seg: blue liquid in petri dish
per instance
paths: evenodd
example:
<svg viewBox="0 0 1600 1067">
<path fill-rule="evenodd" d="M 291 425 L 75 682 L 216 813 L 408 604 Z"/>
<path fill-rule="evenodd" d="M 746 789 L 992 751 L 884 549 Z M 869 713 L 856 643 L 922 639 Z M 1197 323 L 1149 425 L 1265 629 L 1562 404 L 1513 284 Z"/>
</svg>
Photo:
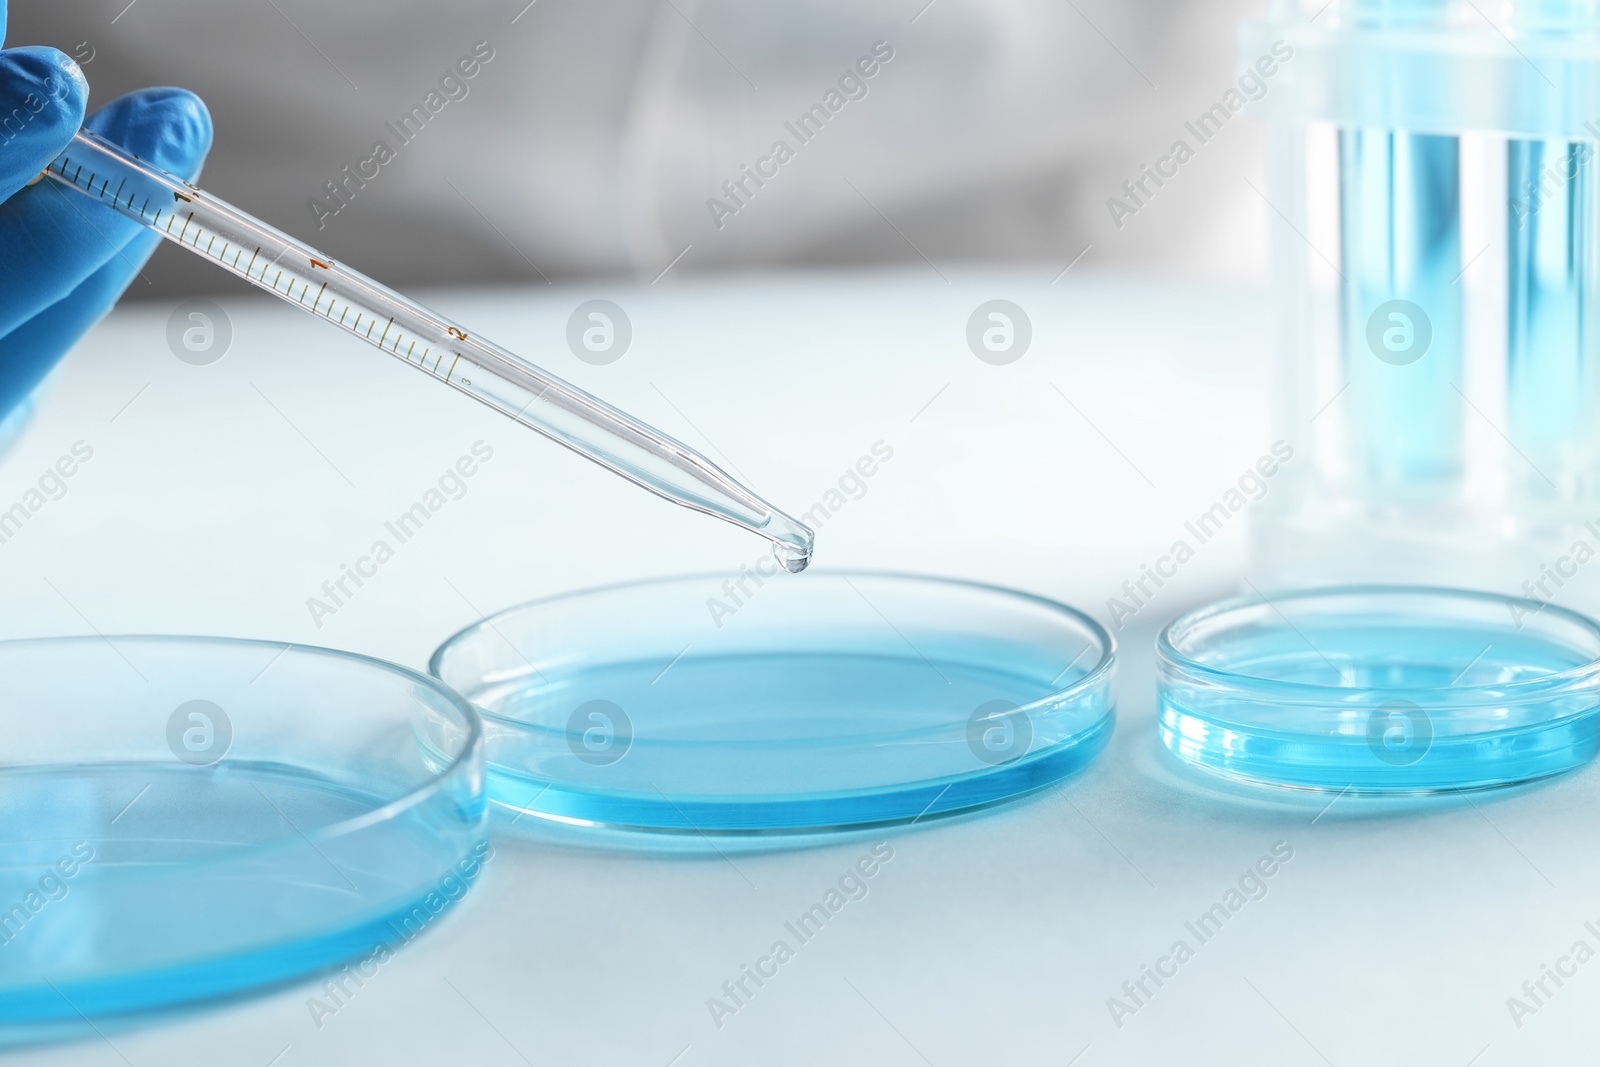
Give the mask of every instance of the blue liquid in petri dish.
<svg viewBox="0 0 1600 1067">
<path fill-rule="evenodd" d="M 515 690 L 485 700 L 488 711 L 523 722 L 558 724 L 593 699 L 627 709 L 630 740 L 616 740 L 617 714 L 602 706 L 585 711 L 573 729 L 540 729 L 525 743 L 503 742 L 489 729 L 494 767 L 489 796 L 517 806 L 538 792 L 537 811 L 548 815 L 610 824 L 687 829 L 708 825 L 762 828 L 774 822 L 822 826 L 888 821 L 978 805 L 1050 783 L 1088 762 L 1102 747 L 1111 723 L 1103 719 L 1085 731 L 1072 730 L 1075 715 L 1057 721 L 1035 714 L 1012 743 L 998 721 L 993 764 L 975 756 L 968 742 L 968 714 L 989 702 L 1019 707 L 1049 695 L 1041 682 L 991 667 L 873 656 L 770 654 L 682 661 L 657 683 L 661 662 L 621 664 L 563 679 L 557 687 Z M 1013 767 L 1001 765 L 1009 743 L 1022 754 Z M 624 743 L 627 757 L 605 762 Z"/>
<path fill-rule="evenodd" d="M 1241 600 L 1203 610 L 1172 624 L 1161 645 L 1159 729 L 1165 746 L 1184 760 L 1226 775 L 1305 787 L 1378 792 L 1448 790 L 1524 781 L 1568 770 L 1590 759 L 1600 745 L 1600 698 L 1596 668 L 1600 629 L 1579 615 L 1527 603 L 1520 629 L 1504 597 L 1433 590 L 1344 589 L 1273 597 L 1281 616 L 1258 600 Z"/>
<path fill-rule="evenodd" d="M 1071 609 L 983 587 L 921 579 L 856 575 L 849 582 L 827 574 L 770 582 L 750 610 L 718 629 L 705 625 L 705 579 L 681 579 L 602 591 L 515 608 L 450 640 L 434 657 L 433 670 L 484 710 L 490 799 L 508 808 L 552 819 L 688 833 L 819 830 L 908 820 L 981 806 L 1047 785 L 1087 764 L 1103 748 L 1112 728 L 1109 637 Z M 987 632 L 967 629 L 987 619 Z"/>
<path fill-rule="evenodd" d="M 0 642 L 0 726 L 9 740 L 0 785 L 0 1045 L 87 1034 L 103 1020 L 132 1020 L 300 977 L 401 944 L 439 920 L 428 902 L 463 884 L 460 865 L 485 834 L 478 717 L 459 697 L 419 674 L 363 657 L 300 646 L 206 638 L 122 637 Z"/>
<path fill-rule="evenodd" d="M 116 1014 L 270 984 L 391 942 L 420 894 L 453 861 L 456 842 L 439 838 L 424 805 L 345 838 L 318 841 L 320 830 L 381 808 L 384 799 L 285 767 L 226 765 L 210 768 L 140 764 L 27 768 L 0 773 L 0 805 L 9 823 L 0 871 L 0 1025 Z"/>
</svg>

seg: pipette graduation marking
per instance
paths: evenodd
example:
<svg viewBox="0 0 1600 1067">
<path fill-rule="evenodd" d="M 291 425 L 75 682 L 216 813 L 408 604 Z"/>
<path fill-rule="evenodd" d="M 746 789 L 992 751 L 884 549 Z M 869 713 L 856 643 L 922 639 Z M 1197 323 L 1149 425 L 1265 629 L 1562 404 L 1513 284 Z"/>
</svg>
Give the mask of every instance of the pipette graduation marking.
<svg viewBox="0 0 1600 1067">
<path fill-rule="evenodd" d="M 761 499 L 696 451 L 323 254 L 88 131 L 81 130 L 45 172 L 50 179 L 93 198 L 286 301 L 333 324 L 669 500 L 726 520 L 769 539 L 785 569 L 797 573 L 808 564 L 814 536 L 809 528 Z"/>
</svg>

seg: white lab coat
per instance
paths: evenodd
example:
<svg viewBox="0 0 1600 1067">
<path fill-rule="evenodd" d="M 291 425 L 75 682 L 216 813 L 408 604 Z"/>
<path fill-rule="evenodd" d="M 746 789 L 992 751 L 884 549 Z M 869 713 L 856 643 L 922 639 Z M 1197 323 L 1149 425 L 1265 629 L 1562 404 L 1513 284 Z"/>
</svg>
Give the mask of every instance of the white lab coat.
<svg viewBox="0 0 1600 1067">
<path fill-rule="evenodd" d="M 1092 265 L 1238 266 L 1260 250 L 1234 238 L 1234 223 L 1261 210 L 1241 181 L 1255 133 L 1184 174 L 1184 190 L 1158 218 L 1116 228 L 1105 205 L 1123 180 L 1165 149 L 1184 118 L 1227 86 L 1233 74 L 1233 31 L 1243 0 L 1074 0 L 818 0 L 802 5 L 756 0 L 527 1 L 309 0 L 217 4 L 185 0 L 96 0 L 92 3 L 13 5 L 10 43 L 49 43 L 81 57 L 96 100 L 145 84 L 179 84 L 200 92 L 216 116 L 217 142 L 203 182 L 217 193 L 395 285 L 548 278 L 626 271 L 649 281 L 677 258 L 672 277 L 751 265 L 1023 259 L 1063 263 L 1093 244 Z M 424 96 L 480 41 L 493 55 L 403 148 L 387 130 Z M 784 126 L 823 100 L 874 46 L 894 56 L 803 145 Z M 386 138 L 395 155 L 331 217 L 313 206 L 346 166 L 360 166 Z M 170 291 L 217 286 L 204 265 L 168 257 L 160 274 Z M 782 139 L 795 151 L 762 186 L 745 176 L 737 204 L 724 187 L 758 165 Z"/>
</svg>

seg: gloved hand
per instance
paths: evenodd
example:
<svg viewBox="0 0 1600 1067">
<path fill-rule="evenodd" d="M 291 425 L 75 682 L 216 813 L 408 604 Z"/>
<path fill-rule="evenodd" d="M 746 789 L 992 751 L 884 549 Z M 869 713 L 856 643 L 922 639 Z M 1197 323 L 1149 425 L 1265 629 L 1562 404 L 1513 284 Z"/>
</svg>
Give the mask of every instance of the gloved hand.
<svg viewBox="0 0 1600 1067">
<path fill-rule="evenodd" d="M 84 122 L 88 87 L 78 66 L 62 52 L 42 47 L 21 47 L 0 51 L 0 419 L 13 410 L 78 339 L 107 312 L 138 274 L 160 240 L 158 235 L 102 205 L 45 179 L 29 185 L 68 144 L 80 125 L 89 128 L 152 163 L 193 182 L 213 138 L 210 117 L 202 101 L 187 91 L 170 88 L 145 89 L 114 100 Z M 4 40 L 7 0 L 0 0 L 0 43 Z"/>
</svg>

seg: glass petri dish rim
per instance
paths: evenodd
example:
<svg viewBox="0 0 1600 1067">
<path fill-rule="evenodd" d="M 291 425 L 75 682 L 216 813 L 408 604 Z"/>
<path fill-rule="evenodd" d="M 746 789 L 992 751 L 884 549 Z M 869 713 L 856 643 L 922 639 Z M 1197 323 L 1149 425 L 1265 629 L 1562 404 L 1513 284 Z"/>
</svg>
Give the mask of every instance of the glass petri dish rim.
<svg viewBox="0 0 1600 1067">
<path fill-rule="evenodd" d="M 1582 665 L 1517 682 L 1441 687 L 1389 687 L 1339 686 L 1276 679 L 1210 666 L 1178 650 L 1174 638 L 1197 626 L 1247 608 L 1270 607 L 1283 601 L 1334 600 L 1355 596 L 1434 597 L 1450 600 L 1526 605 L 1534 613 L 1557 616 L 1600 642 L 1600 622 L 1574 610 L 1521 597 L 1446 586 L 1358 584 L 1318 586 L 1282 591 L 1270 599 L 1260 595 L 1241 595 L 1220 600 L 1182 614 L 1162 628 L 1155 646 L 1160 667 L 1172 668 L 1189 676 L 1261 697 L 1265 703 L 1335 705 L 1340 701 L 1375 692 L 1437 699 L 1449 693 L 1449 705 L 1464 706 L 1479 702 L 1502 703 L 1540 699 L 1553 690 L 1571 689 L 1600 678 L 1600 655 Z"/>
<path fill-rule="evenodd" d="M 802 581 L 828 578 L 885 580 L 952 587 L 998 595 L 1003 598 L 1031 603 L 1065 618 L 1085 630 L 1100 653 L 1096 663 L 1075 681 L 1013 710 L 1026 714 L 1077 698 L 1103 684 L 1115 666 L 1116 640 L 1097 620 L 1070 605 L 1031 593 L 990 583 L 886 570 L 827 569 L 808 571 L 809 576 L 790 576 Z M 428 673 L 448 687 L 443 678 L 443 659 L 452 649 L 483 629 L 511 616 L 586 597 L 674 584 L 724 579 L 727 572 L 693 572 L 594 586 L 548 596 L 516 604 L 489 615 L 447 637 L 428 659 Z M 481 707 L 477 710 L 483 718 L 523 731 L 561 733 L 566 731 L 506 716 Z M 892 737 L 912 737 L 945 729 L 947 724 L 932 724 L 896 733 Z"/>
<path fill-rule="evenodd" d="M 443 792 L 449 782 L 470 772 L 473 763 L 483 765 L 484 727 L 476 706 L 438 679 L 402 665 L 359 653 L 294 642 L 232 637 L 171 634 L 110 634 L 30 637 L 0 640 L 0 650 L 25 646 L 57 646 L 108 643 L 249 646 L 278 650 L 278 656 L 293 652 L 347 661 L 397 675 L 445 699 L 464 720 L 468 731 L 466 742 L 455 757 L 440 751 L 420 737 L 416 742 L 446 762 L 428 782 L 368 811 L 314 829 L 303 834 L 285 835 L 283 841 L 304 837 L 313 840 L 330 840 L 389 820 Z M 191 867 L 238 858 L 230 856 L 192 862 Z M 255 845 L 253 849 L 270 849 L 279 844 L 276 840 Z M 26 765 L 0 762 L 0 770 Z"/>
</svg>

